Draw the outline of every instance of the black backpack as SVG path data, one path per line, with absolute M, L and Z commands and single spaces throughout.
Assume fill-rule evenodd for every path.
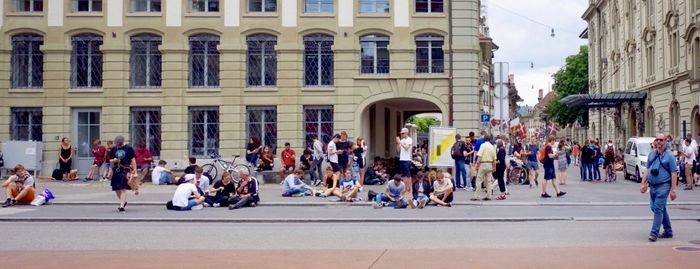
M 452 158 L 456 160 L 460 159 L 464 159 L 463 153 L 462 151 L 463 143 L 462 141 L 458 141 L 460 142 L 454 144 L 452 147 L 452 149 L 454 152 L 455 153 L 451 154 Z

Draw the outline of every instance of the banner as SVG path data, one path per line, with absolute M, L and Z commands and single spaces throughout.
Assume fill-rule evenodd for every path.
M 454 167 L 454 161 L 451 155 L 451 148 L 455 142 L 456 128 L 440 127 L 431 127 L 429 133 L 429 167 Z

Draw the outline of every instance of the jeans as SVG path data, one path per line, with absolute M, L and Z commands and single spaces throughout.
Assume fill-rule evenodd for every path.
M 593 175 L 592 168 L 593 164 L 589 162 L 581 162 L 581 178 L 583 181 L 587 180 L 591 180 L 593 179 Z
M 185 211 L 193 209 L 191 208 L 193 207 L 197 205 L 197 204 L 196 200 L 192 199 L 191 198 L 188 202 L 187 206 L 183 207 L 176 207 L 176 210 L 179 211 Z
M 159 185 L 170 184 L 172 180 L 172 175 L 171 175 L 167 173 L 162 173 L 159 179 L 158 178 L 158 183 Z
M 454 187 L 461 188 L 462 188 L 468 185 L 467 173 L 466 171 L 465 164 L 465 160 L 461 159 L 457 159 L 456 161 L 455 159 L 456 175 L 456 186 Z
M 426 206 L 430 201 L 430 200 L 428 196 L 427 196 L 423 193 L 419 193 L 417 198 L 413 200 L 417 206 L 421 201 L 426 201 Z
M 391 202 L 390 197 L 383 193 L 379 194 L 375 197 L 375 203 L 381 204 L 383 202 L 387 202 L 386 206 L 390 207 L 394 207 L 395 206 L 395 202 Z M 399 197 L 395 197 L 395 199 L 397 198 Z M 399 200 L 395 201 L 398 202 L 398 201 Z
M 668 234 L 672 234 L 672 229 L 669 215 L 666 207 L 671 185 L 670 183 L 664 183 L 666 184 L 661 184 L 655 187 L 650 187 L 650 206 L 654 216 L 652 225 L 650 235 L 654 236 L 658 235 L 661 225 L 663 225 L 664 231 Z
M 591 163 L 591 170 L 593 170 L 593 174 L 594 174 L 596 180 L 600 180 L 601 179 L 600 174 L 600 163 L 599 159 L 594 159 L 594 163 Z
M 312 163 L 309 171 L 311 179 L 312 182 L 316 180 L 319 180 L 323 178 L 322 167 L 323 162 L 323 158 L 320 157 L 315 159 Z
M 206 196 L 205 197 L 205 202 L 212 206 L 216 203 L 219 203 L 221 207 L 225 207 L 229 205 L 229 196 L 222 195 L 218 195 L 212 196 L 208 195 Z
M 229 199 L 229 203 L 232 204 L 233 209 L 237 209 L 245 206 L 249 206 L 253 204 L 255 201 L 255 199 L 251 196 L 247 196 L 247 197 L 240 199 L 242 198 L 234 197 Z
M 312 191 L 314 190 L 310 187 L 304 186 L 303 187 L 299 187 L 288 189 L 290 190 L 285 190 L 283 196 L 287 195 L 289 196 L 301 193 L 304 193 L 308 191 Z
M 247 159 L 245 160 L 254 166 L 256 165 L 258 157 L 258 154 L 246 154 L 245 158 Z
M 471 164 L 465 163 L 466 176 L 465 181 L 466 179 L 466 186 L 464 187 L 469 188 L 469 187 L 473 188 L 474 187 L 472 183 L 472 180 L 469 180 L 472 178 L 471 171 Z

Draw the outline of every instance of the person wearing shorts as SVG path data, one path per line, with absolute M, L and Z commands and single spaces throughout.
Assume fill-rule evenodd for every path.
M 14 175 L 10 176 L 6 181 L 2 183 L 2 187 L 6 190 L 7 199 L 1 207 L 8 207 L 19 203 L 22 204 L 28 204 L 32 202 L 36 196 L 35 191 L 35 182 L 33 177 L 28 173 L 22 165 L 18 165 L 14 167 Z
M 554 164 L 554 159 L 560 154 L 566 154 L 562 151 L 555 153 L 553 150 L 552 145 L 554 140 L 554 136 L 550 136 L 547 141 L 547 145 L 545 147 L 545 155 L 543 164 L 544 170 L 544 180 L 541 185 L 542 191 L 541 198 L 550 198 L 551 196 L 546 193 L 547 186 L 547 182 L 551 180 L 553 188 L 556 192 L 557 197 L 565 196 L 566 192 L 560 191 L 557 185 L 556 178 L 556 170 Z
M 339 134 L 335 134 L 332 139 L 329 143 L 327 147 L 328 159 L 331 167 L 334 174 L 335 180 L 339 181 L 340 177 L 340 172 L 341 170 L 338 161 L 339 160 L 338 156 L 339 152 L 338 152 L 336 144 L 339 140 L 340 136 Z
M 201 205 L 204 203 L 205 197 L 200 194 L 195 183 L 195 177 L 188 177 L 183 184 L 178 185 L 176 190 L 172 199 L 172 203 L 175 210 L 180 211 L 192 210 L 193 208 L 197 209 L 202 207 Z
M 112 189 L 116 194 L 119 200 L 118 213 L 125 213 L 125 207 L 127 203 L 126 198 L 126 191 L 130 189 L 129 182 L 129 177 L 136 178 L 136 168 L 135 153 L 133 148 L 125 143 L 124 137 L 120 135 L 114 139 L 115 147 L 112 148 L 111 153 L 112 159 L 110 161 L 114 166 L 111 181 L 111 185 Z
M 536 138 L 532 137 L 530 142 L 525 153 L 527 156 L 527 160 L 526 169 L 528 169 L 528 179 L 530 184 L 530 188 L 537 184 L 537 172 L 539 168 L 539 163 L 537 158 L 539 151 Z
M 402 178 L 406 186 L 406 191 L 410 193 L 412 189 L 412 178 L 410 169 L 411 165 L 412 157 L 413 142 L 411 137 L 409 137 L 407 128 L 402 128 L 400 133 L 400 137 L 396 137 L 397 148 L 400 152 L 399 161 L 399 167 Z

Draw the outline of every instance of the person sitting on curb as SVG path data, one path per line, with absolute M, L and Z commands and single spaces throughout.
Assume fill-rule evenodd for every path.
M 430 200 L 439 206 L 444 206 L 451 207 L 451 203 L 453 199 L 453 188 L 452 184 L 450 180 L 445 180 L 445 174 L 442 172 L 438 172 L 436 175 L 436 179 L 433 185 L 433 192 L 430 196 Z
M 158 165 L 153 169 L 151 178 L 153 182 L 157 182 L 158 185 L 168 184 L 173 184 L 173 171 L 164 167 L 168 163 L 164 160 L 159 160 Z
M 359 183 L 356 178 L 352 177 L 352 170 L 346 170 L 343 177 L 338 184 L 339 189 L 337 189 L 332 193 L 339 197 L 341 201 L 346 201 L 353 202 L 357 199 L 358 191 L 360 187 Z
M 259 201 L 258 188 L 258 182 L 256 178 L 250 177 L 249 173 L 245 168 L 239 172 L 241 180 L 237 189 L 237 194 L 229 200 L 230 204 L 229 206 L 229 210 L 238 209 L 245 206 L 255 207 Z
M 338 191 L 338 179 L 334 177 L 334 174 L 332 169 L 329 165 L 326 169 L 326 170 L 325 174 L 321 183 L 324 188 L 323 192 L 318 192 L 315 196 L 321 197 L 325 197 L 333 195 L 333 194 L 337 189 Z
M 226 207 L 230 205 L 229 200 L 231 198 L 236 194 L 236 188 L 235 183 L 230 179 L 232 178 L 229 172 L 224 172 L 221 180 L 215 182 L 212 187 L 209 188 L 209 192 L 215 194 L 212 196 L 205 196 L 205 200 L 210 200 L 213 207 Z
M 190 178 L 185 178 L 184 182 L 178 186 L 174 194 L 171 202 L 172 206 L 172 209 L 179 211 L 194 210 L 198 210 L 203 208 L 203 204 L 206 198 L 200 194 L 195 183 L 195 177 L 188 177 Z M 170 208 L 168 204 L 169 210 Z
M 405 197 L 407 194 L 405 185 L 400 175 L 396 174 L 393 178 L 393 181 L 387 184 L 387 188 L 384 192 L 377 195 L 373 204 L 373 207 L 376 209 L 382 208 L 385 202 L 387 207 L 402 208 L 406 208 L 402 205 L 406 205 Z
M 432 190 L 431 185 L 429 181 L 425 179 L 425 175 L 423 171 L 418 171 L 416 178 L 416 182 L 414 182 L 412 190 L 413 199 L 409 203 L 410 206 L 415 209 L 416 207 L 420 209 L 424 208 L 428 204 L 430 200 L 430 194 Z
M 297 169 L 291 174 L 286 177 L 283 183 L 283 187 L 284 189 L 282 195 L 284 197 L 298 197 L 307 195 L 308 196 L 312 195 L 313 191 L 312 187 L 306 184 L 301 180 L 304 172 L 300 169 Z
M 6 190 L 7 199 L 1 207 L 7 207 L 12 206 L 18 203 L 25 204 L 31 203 L 35 197 L 35 183 L 34 179 L 25 169 L 23 165 L 16 165 L 14 168 L 14 175 L 10 176 L 6 181 L 2 183 L 2 187 Z

